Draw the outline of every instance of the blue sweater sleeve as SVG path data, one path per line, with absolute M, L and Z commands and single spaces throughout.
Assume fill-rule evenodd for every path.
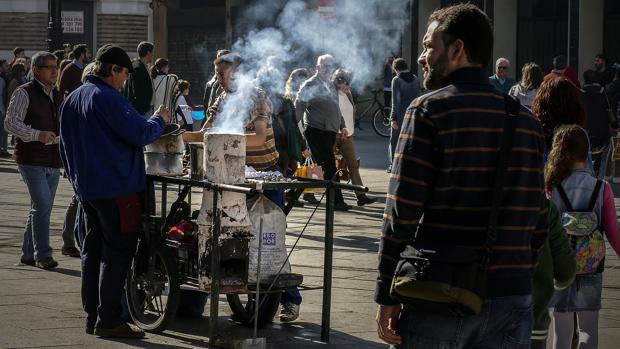
M 120 94 L 105 93 L 98 95 L 95 102 L 101 112 L 101 119 L 122 139 L 128 143 L 137 146 L 144 146 L 151 143 L 160 137 L 164 127 L 164 121 L 162 117 L 158 115 L 154 115 L 146 121 L 125 98 Z

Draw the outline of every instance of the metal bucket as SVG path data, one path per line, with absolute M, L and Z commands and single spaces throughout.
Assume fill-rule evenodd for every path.
M 147 174 L 155 175 L 178 176 L 183 175 L 183 153 L 172 153 L 150 152 L 144 152 L 145 160 L 145 169 Z
M 193 179 L 200 180 L 204 179 L 204 144 L 201 142 L 189 142 L 190 156 L 190 178 Z

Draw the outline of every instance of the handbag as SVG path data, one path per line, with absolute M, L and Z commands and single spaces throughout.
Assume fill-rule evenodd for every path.
M 304 164 L 297 169 L 295 176 L 299 177 L 320 180 L 324 179 L 324 173 L 321 166 L 317 164 L 315 164 L 311 157 L 307 157 Z M 323 188 L 306 188 L 302 193 L 323 193 L 325 189 Z
M 350 173 L 348 168 L 348 164 L 344 156 L 340 150 L 340 148 L 336 148 L 335 154 L 336 164 L 337 169 L 340 180 L 343 181 L 348 182 L 350 179 Z
M 503 197 L 503 183 L 508 166 L 516 122 L 520 109 L 519 101 L 505 94 L 506 114 L 499 156 L 498 167 L 496 172 L 491 206 L 482 253 L 475 250 L 454 246 L 432 246 L 414 239 L 401 255 L 401 258 L 397 265 L 391 287 L 391 295 L 407 307 L 411 307 L 449 316 L 463 317 L 480 313 L 483 303 L 487 297 L 487 269 L 497 236 L 497 224 L 499 216 L 499 210 Z

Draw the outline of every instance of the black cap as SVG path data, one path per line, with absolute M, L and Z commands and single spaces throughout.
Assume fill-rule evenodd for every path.
M 97 52 L 96 59 L 97 60 L 103 63 L 115 64 L 124 67 L 128 68 L 129 72 L 133 71 L 131 60 L 127 54 L 123 49 L 116 45 L 110 44 L 106 44 L 100 48 Z

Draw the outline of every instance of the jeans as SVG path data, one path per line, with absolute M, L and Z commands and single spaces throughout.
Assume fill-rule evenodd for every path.
M 330 180 L 339 181 L 339 177 L 335 175 L 337 171 L 334 153 L 334 147 L 337 133 L 333 132 L 316 129 L 317 128 L 308 127 L 305 132 L 306 139 L 311 150 L 312 156 L 315 160 L 322 168 L 324 172 L 324 180 Z M 340 189 L 335 189 L 335 202 L 337 203 L 344 202 L 343 196 Z
M 21 175 L 23 180 L 26 184 L 31 198 L 31 209 L 28 216 L 24 234 L 22 250 L 22 258 L 26 260 L 40 260 L 52 256 L 52 249 L 49 242 L 49 232 L 50 218 L 56 191 L 59 180 L 59 169 L 40 166 L 22 165 L 18 165 L 18 169 Z
M 78 210 L 78 200 L 75 194 L 74 194 L 66 210 L 62 233 L 63 243 L 63 248 L 75 247 L 75 243 L 74 240 L 75 236 L 74 231 L 76 227 L 76 218 Z
M 4 128 L 4 123 L 5 115 L 6 114 L 1 111 L 0 112 L 0 150 L 4 151 L 8 151 L 8 134 L 6 130 Z M 1 95 L 0 98 L 2 98 Z
M 458 349 L 473 348 L 482 349 L 501 348 L 530 349 L 530 340 L 533 324 L 532 295 L 515 296 L 492 298 L 484 303 L 481 313 L 476 315 L 462 318 L 444 316 L 419 310 L 404 308 L 397 323 L 397 332 L 402 338 L 402 343 L 391 348 Z
M 86 225 L 86 234 L 82 243 L 82 287 L 81 291 L 83 307 L 87 314 L 87 327 L 111 328 L 124 323 L 122 306 L 123 288 L 127 274 L 137 247 L 138 232 L 130 233 L 121 232 L 121 221 L 119 207 L 114 199 L 103 199 L 80 202 L 84 210 Z
M 396 146 L 399 138 L 402 125 L 402 121 L 399 121 L 398 127 L 397 129 L 391 128 L 390 131 L 390 143 L 388 149 L 389 161 L 390 167 L 392 166 L 395 152 L 396 152 Z

